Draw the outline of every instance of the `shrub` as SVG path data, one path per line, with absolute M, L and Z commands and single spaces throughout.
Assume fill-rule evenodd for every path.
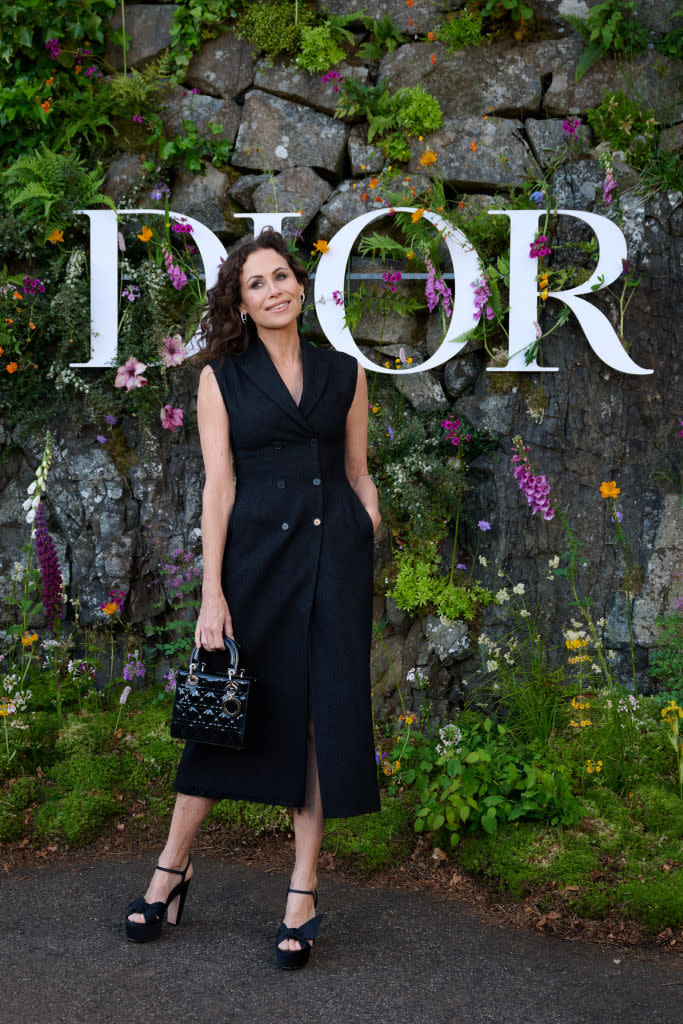
M 410 553 L 398 555 L 396 561 L 398 572 L 395 584 L 389 595 L 395 602 L 398 607 L 408 612 L 417 613 L 429 606 L 433 606 L 439 616 L 444 616 L 451 620 L 462 619 L 472 621 L 479 610 L 494 601 L 493 594 L 474 580 L 469 579 L 463 584 L 455 584 L 446 577 L 439 575 L 437 560 L 422 559 Z
M 446 45 L 450 53 L 470 46 L 480 45 L 483 34 L 483 17 L 480 11 L 464 9 L 456 14 L 439 26 L 438 31 L 438 39 Z
M 393 97 L 396 120 L 399 127 L 411 134 L 429 134 L 439 129 L 443 123 L 443 115 L 437 99 L 426 91 L 421 84 L 399 90 Z
M 637 158 L 642 157 L 645 151 L 653 147 L 658 134 L 654 111 L 643 106 L 641 102 L 629 97 L 621 89 L 613 93 L 603 89 L 603 97 L 598 107 L 587 112 L 587 118 L 591 127 L 600 140 L 608 141 L 613 148 L 622 150 Z
M 303 29 L 314 24 L 316 19 L 315 14 L 303 4 L 298 4 L 298 20 L 295 21 L 295 5 L 289 0 L 271 0 L 267 3 L 252 2 L 246 4 L 236 21 L 235 34 L 249 40 L 258 49 L 264 51 L 267 57 L 271 58 L 282 52 L 292 52 L 297 49 Z

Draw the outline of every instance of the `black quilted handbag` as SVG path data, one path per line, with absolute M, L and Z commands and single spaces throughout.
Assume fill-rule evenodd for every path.
M 206 661 L 200 661 L 197 645 L 193 647 L 188 669 L 180 669 L 177 674 L 174 703 L 170 727 L 171 736 L 209 744 L 237 748 L 244 748 L 249 696 L 254 680 L 247 677 L 242 669 L 238 672 L 239 655 L 237 645 L 232 638 L 225 635 L 224 639 L 229 658 L 227 674 L 206 671 Z

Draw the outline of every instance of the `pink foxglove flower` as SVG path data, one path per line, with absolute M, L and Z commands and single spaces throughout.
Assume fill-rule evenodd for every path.
M 129 391 L 134 388 L 141 387 L 149 383 L 142 375 L 148 364 L 143 364 L 137 360 L 133 355 L 123 365 L 118 367 L 114 385 L 116 387 L 125 387 Z

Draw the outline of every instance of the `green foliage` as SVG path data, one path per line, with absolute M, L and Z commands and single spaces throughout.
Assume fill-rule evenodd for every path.
M 215 804 L 207 820 L 221 823 L 228 826 L 235 825 L 244 825 L 255 835 L 282 833 L 289 835 L 293 832 L 290 812 L 284 807 L 247 801 L 222 800 Z
M 482 829 L 490 835 L 495 834 L 500 825 L 526 817 L 565 825 L 577 822 L 581 809 L 563 775 L 545 770 L 529 762 L 525 748 L 512 745 L 507 729 L 502 724 L 478 717 L 473 721 L 464 720 L 441 730 L 441 743 L 434 747 L 428 743 L 411 753 L 419 756 L 416 765 L 401 774 L 407 784 L 414 784 L 417 794 L 415 831 L 446 829 L 452 845 L 457 845 L 462 831 L 472 832 Z
M 346 52 L 332 38 L 329 27 L 327 23 L 321 26 L 311 27 L 304 27 L 301 32 L 299 55 L 296 59 L 296 63 L 311 73 L 323 72 L 343 60 Z
M 346 819 L 328 819 L 322 848 L 333 853 L 335 857 L 350 861 L 365 874 L 388 869 L 395 866 L 408 858 L 414 846 L 412 831 L 413 808 L 411 802 L 405 799 L 382 797 L 381 814 L 362 815 Z
M 650 652 L 649 674 L 668 690 L 683 692 L 683 614 L 677 610 L 657 620 L 658 630 L 657 644 Z
M 38 780 L 33 777 L 22 777 L 12 780 L 0 790 L 0 841 L 6 841 L 20 838 L 24 830 L 24 811 L 36 797 L 38 792 Z
M 362 118 L 368 120 L 368 143 L 376 138 L 385 155 L 391 160 L 404 161 L 410 158 L 408 136 L 433 132 L 443 125 L 443 116 L 438 101 L 420 85 L 404 88 L 390 96 L 388 84 L 384 79 L 375 86 L 362 84 L 353 78 L 343 81 L 335 111 L 335 117 Z
M 575 78 L 577 82 L 599 59 L 609 52 L 629 57 L 645 51 L 648 44 L 648 31 L 635 17 L 636 3 L 632 0 L 606 0 L 591 8 L 585 20 L 575 15 L 562 15 L 583 38 L 587 44 L 576 69 Z
M 235 33 L 238 37 L 246 38 L 258 49 L 265 52 L 266 57 L 272 58 L 283 52 L 293 53 L 299 45 L 303 28 L 316 24 L 316 14 L 303 3 L 298 4 L 298 20 L 295 4 L 289 0 L 271 0 L 267 3 L 262 3 L 257 0 L 248 0 L 236 20 Z
M 598 107 L 587 112 L 587 120 L 600 141 L 608 141 L 614 149 L 621 149 L 636 158 L 642 158 L 645 152 L 655 144 L 658 134 L 657 124 L 653 110 L 647 108 L 639 101 L 627 95 L 620 89 L 613 93 L 603 88 L 603 97 Z
M 440 25 L 438 29 L 438 40 L 447 46 L 450 53 L 467 47 L 479 45 L 483 37 L 483 15 L 479 10 L 466 8 L 454 14 Z
M 37 133 L 47 145 L 59 145 L 65 126 L 64 121 L 50 107 L 51 98 L 57 99 L 60 94 L 78 95 L 85 100 L 92 81 L 83 75 L 75 78 L 73 55 L 77 48 L 88 48 L 92 53 L 83 60 L 102 58 L 106 25 L 117 4 L 117 0 L 59 0 L 50 4 L 40 0 L 11 0 L 0 5 L 0 128 L 3 134 L 3 157 L 6 161 L 11 156 L 34 145 Z M 63 53 L 53 61 L 44 44 L 53 37 L 59 41 Z
M 189 172 L 205 174 L 204 160 L 209 159 L 217 168 L 226 165 L 233 147 L 228 139 L 219 137 L 223 131 L 223 126 L 211 120 L 208 126 L 213 137 L 207 138 L 199 136 L 197 126 L 192 119 L 182 119 L 183 133 L 169 139 L 165 137 L 161 119 L 154 114 L 151 119 L 153 130 L 148 140 L 150 145 L 156 147 L 158 160 L 166 164 L 182 165 Z M 155 160 L 148 160 L 142 167 L 151 172 L 155 166 Z
M 522 0 L 488 0 L 481 12 L 481 16 L 483 20 L 501 21 L 505 19 L 521 24 L 525 21 L 532 19 L 534 15 L 533 9 Z
M 358 22 L 358 14 L 354 13 L 347 15 L 333 14 L 323 8 L 325 16 L 325 24 L 332 39 L 341 45 L 346 43 L 353 45 L 355 41 L 354 35 L 349 26 Z
M 433 607 L 438 615 L 452 620 L 461 619 L 472 621 L 479 610 L 493 602 L 493 594 L 476 581 L 469 579 L 455 584 L 447 577 L 439 574 L 437 561 L 429 558 L 422 558 L 410 553 L 400 553 L 396 559 L 398 571 L 395 583 L 389 594 L 399 608 L 418 615 L 424 608 Z
M 240 0 L 177 0 L 177 5 L 174 13 L 170 31 L 173 42 L 171 50 L 175 78 L 180 81 L 194 53 L 199 51 L 203 41 L 218 34 L 220 26 L 236 17 Z
M 0 174 L 0 184 L 10 208 L 17 206 L 23 219 L 30 224 L 44 223 L 45 238 L 56 229 L 63 229 L 71 219 L 74 208 L 89 208 L 104 204 L 115 210 L 115 205 L 110 198 L 98 191 L 104 179 L 100 164 L 93 170 L 88 170 L 85 161 L 75 154 L 62 155 L 42 144 L 31 153 L 22 155 L 7 169 Z
M 655 42 L 655 47 L 661 54 L 672 57 L 678 60 L 683 60 L 683 23 L 681 23 L 682 27 L 676 27 L 658 37 Z M 672 16 L 671 20 L 676 19 L 683 19 L 683 11 L 677 11 Z
M 111 793 L 104 794 L 75 792 L 63 795 L 59 798 L 46 800 L 37 810 L 34 816 L 34 832 L 39 839 L 65 841 L 69 847 L 82 846 L 93 840 L 101 830 L 103 826 L 120 812 L 120 804 Z
M 396 118 L 399 128 L 410 134 L 429 134 L 439 129 L 443 123 L 443 115 L 438 100 L 419 85 L 399 90 L 393 97 L 396 113 Z
M 365 60 L 381 60 L 385 53 L 393 53 L 396 47 L 406 42 L 406 38 L 398 27 L 392 21 L 388 14 L 378 19 L 366 16 L 361 19 L 366 30 L 370 32 L 371 38 L 362 44 L 358 50 L 358 56 Z

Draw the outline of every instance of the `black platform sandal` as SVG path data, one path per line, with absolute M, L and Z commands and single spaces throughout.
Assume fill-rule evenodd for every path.
M 142 896 L 129 904 L 126 910 L 126 930 L 128 939 L 137 942 L 144 942 L 159 939 L 165 912 L 169 924 L 176 925 L 180 923 L 187 894 L 191 879 L 185 880 L 185 875 L 191 863 L 191 856 L 188 856 L 187 866 L 182 870 L 166 868 L 157 864 L 156 869 L 181 875 L 182 879 L 170 892 L 166 901 L 156 901 L 150 904 Z M 131 922 L 127 916 L 133 913 L 139 913 L 144 914 L 145 922 Z
M 297 928 L 288 927 L 284 922 L 280 925 L 276 940 L 277 966 L 284 969 L 295 969 L 304 967 L 308 961 L 310 956 L 311 945 L 308 940 L 315 940 L 324 915 L 316 915 Z M 279 945 L 285 939 L 294 939 L 300 942 L 302 947 L 298 950 L 281 949 Z M 299 890 L 288 887 L 287 893 L 291 892 L 312 895 L 314 900 L 314 908 L 317 907 L 318 895 L 318 890 Z

